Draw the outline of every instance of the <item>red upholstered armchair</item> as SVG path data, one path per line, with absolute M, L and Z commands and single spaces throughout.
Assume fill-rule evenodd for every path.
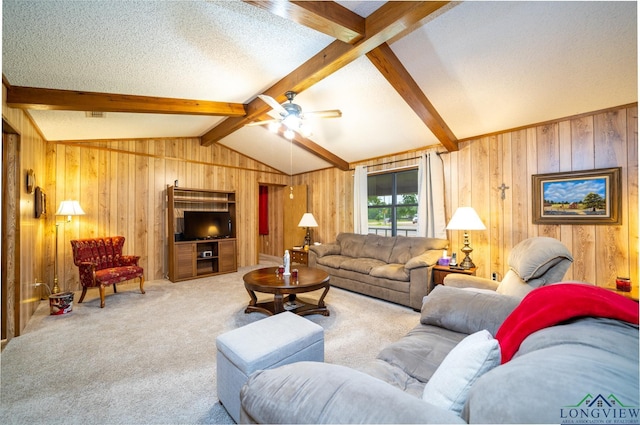
M 78 303 L 82 303 L 88 288 L 98 287 L 100 292 L 101 308 L 105 307 L 105 286 L 113 285 L 114 293 L 118 292 L 115 284 L 136 278 L 140 278 L 140 291 L 144 295 L 144 269 L 138 266 L 139 256 L 122 255 L 123 246 L 125 241 L 123 236 L 98 238 L 75 240 L 71 241 L 75 266 L 79 266 L 79 275 L 83 290 Z

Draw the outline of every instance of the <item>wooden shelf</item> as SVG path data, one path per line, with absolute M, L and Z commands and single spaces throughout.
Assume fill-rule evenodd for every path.
M 168 186 L 167 191 L 167 199 L 169 263 L 169 279 L 174 282 L 196 278 L 237 271 L 237 243 L 235 230 L 236 226 L 235 213 L 235 192 L 194 189 Z M 181 240 L 183 227 L 184 210 L 230 212 L 232 235 L 228 238 L 187 241 Z

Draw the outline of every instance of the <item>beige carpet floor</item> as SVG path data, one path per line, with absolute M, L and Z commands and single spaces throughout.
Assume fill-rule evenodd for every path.
M 100 309 L 97 289 L 90 290 L 83 304 L 78 304 L 79 293 L 75 294 L 73 311 L 63 316 L 50 316 L 48 301 L 42 301 L 22 336 L 12 339 L 0 355 L 0 424 L 189 424 L 233 423 L 216 397 L 216 336 L 265 317 L 259 313 L 244 314 L 249 299 L 242 282 L 243 274 L 258 267 L 246 267 L 235 273 L 177 283 L 162 280 L 145 283 L 146 295 L 141 295 L 135 282 L 119 285 L 117 295 L 108 288 L 105 309 Z M 332 287 L 325 300 L 331 313 L 329 317 L 317 315 L 305 316 L 325 329 L 325 361 L 355 367 L 372 360 L 383 347 L 398 339 L 418 323 L 419 314 L 411 309 Z

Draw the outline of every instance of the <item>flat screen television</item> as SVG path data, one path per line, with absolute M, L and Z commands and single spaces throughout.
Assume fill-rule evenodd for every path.
M 195 211 L 184 211 L 184 229 L 183 234 L 185 240 L 214 239 L 232 237 L 232 232 L 230 214 L 229 212 Z

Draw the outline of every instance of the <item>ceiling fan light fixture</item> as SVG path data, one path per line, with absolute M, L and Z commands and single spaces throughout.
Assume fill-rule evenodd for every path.
M 271 132 L 276 133 L 277 133 L 280 127 L 280 123 L 275 121 L 272 122 L 268 124 L 268 128 Z
M 299 129 L 299 131 L 303 137 L 307 138 L 311 136 L 312 135 L 312 131 L 310 127 L 304 124 L 302 124 Z
M 292 91 L 287 91 L 285 95 L 288 101 L 281 104 L 269 95 L 263 94 L 257 96 L 272 109 L 269 114 L 274 120 L 269 120 L 268 129 L 275 133 L 282 131 L 282 135 L 289 140 L 294 140 L 296 132 L 306 139 L 313 134 L 310 126 L 305 123 L 305 114 L 303 114 L 302 109 L 299 105 L 293 103 L 296 93 Z M 316 111 L 310 112 L 307 114 L 323 118 L 332 118 L 339 117 L 343 114 L 338 110 L 327 110 L 325 111 Z M 266 119 L 262 123 L 256 125 L 264 125 L 268 123 Z
M 301 124 L 301 120 L 298 116 L 292 115 L 290 114 L 285 117 L 282 122 L 287 128 L 294 131 L 300 128 Z
M 292 140 L 295 136 L 295 134 L 293 130 L 289 128 L 287 128 L 284 132 L 284 137 L 288 139 L 288 140 Z

